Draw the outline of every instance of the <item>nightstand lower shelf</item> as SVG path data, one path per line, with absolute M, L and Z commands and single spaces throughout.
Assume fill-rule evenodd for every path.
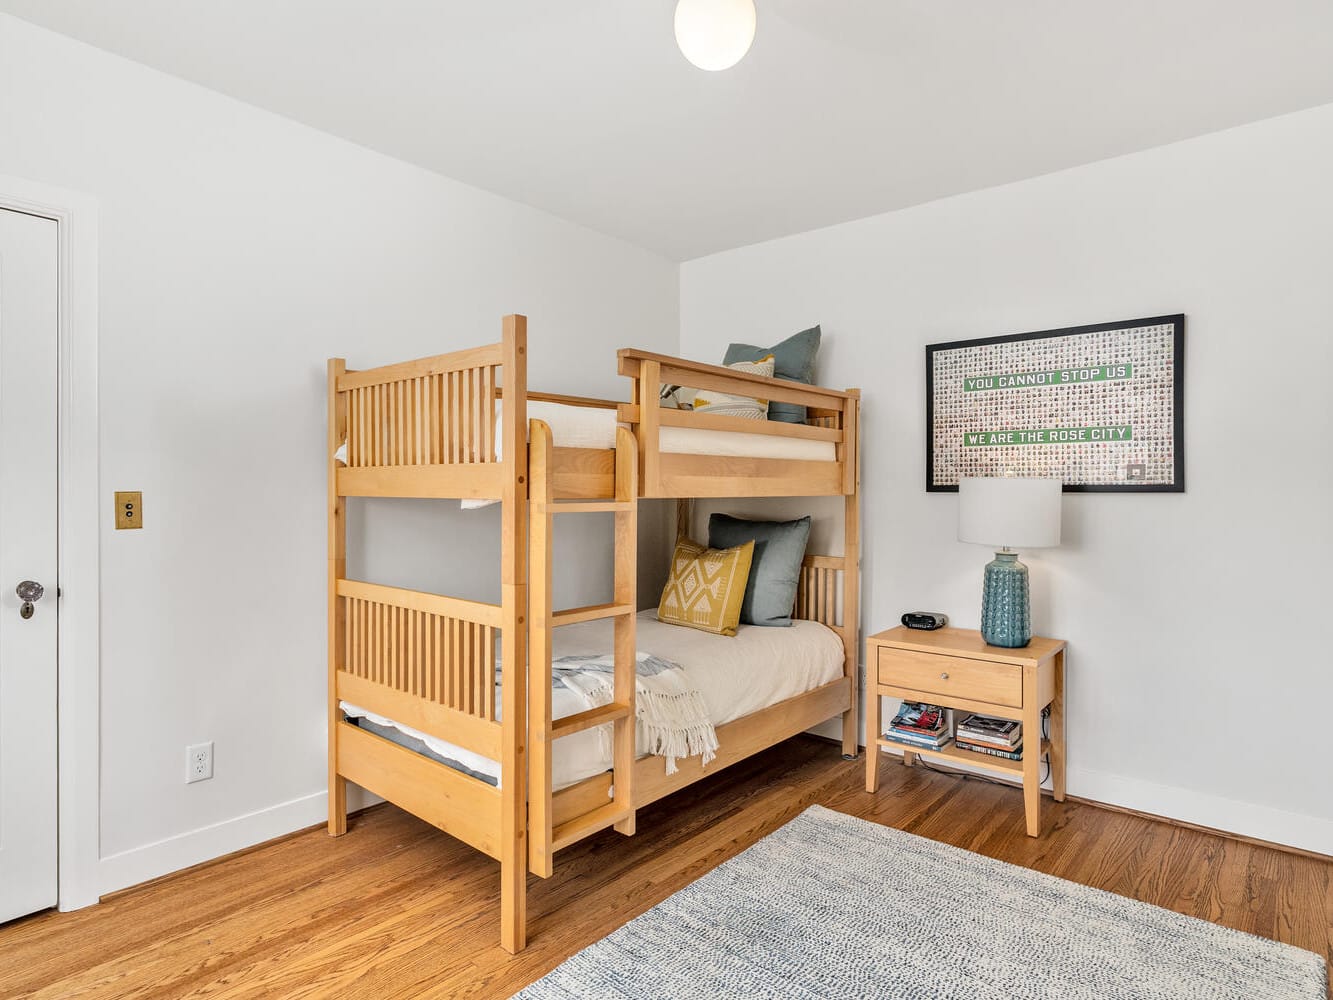
M 876 741 L 879 746 L 932 759 L 968 765 L 1006 775 L 1022 781 L 1024 761 L 1007 759 L 960 748 L 952 744 L 936 749 L 914 746 L 891 740 L 881 738 Z M 1041 740 L 1039 758 L 1049 752 L 1050 744 L 1048 740 Z

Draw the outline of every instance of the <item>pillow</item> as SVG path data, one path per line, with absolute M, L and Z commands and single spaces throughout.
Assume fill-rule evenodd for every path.
M 764 348 L 734 343 L 729 346 L 724 357 L 724 364 L 730 365 L 736 362 L 753 361 L 771 353 L 775 358 L 775 377 L 805 384 L 814 384 L 815 361 L 821 338 L 821 326 L 817 325 L 792 336 L 770 348 Z M 768 407 L 767 419 L 784 422 L 804 423 L 806 416 L 806 406 L 774 400 Z
M 700 390 L 694 395 L 692 403 L 694 411 L 749 419 L 762 420 L 766 418 L 769 404 L 767 400 L 709 390 Z M 774 355 L 770 354 L 755 361 L 745 361 L 728 364 L 729 369 L 772 378 L 775 371 Z
M 753 541 L 725 550 L 713 550 L 684 538 L 676 543 L 669 575 L 658 610 L 658 621 L 686 626 L 717 634 L 732 636 L 736 633 L 754 549 Z
M 715 548 L 733 547 L 750 540 L 754 545 L 751 568 L 740 613 L 740 622 L 753 625 L 783 627 L 792 625 L 791 616 L 799 583 L 800 571 L 811 529 L 811 518 L 807 516 L 791 521 L 749 521 L 714 512 L 709 519 L 709 545 Z

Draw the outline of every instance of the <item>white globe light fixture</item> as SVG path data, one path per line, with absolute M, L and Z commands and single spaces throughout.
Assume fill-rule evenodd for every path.
M 688 61 L 700 69 L 715 71 L 728 69 L 740 61 L 750 49 L 756 29 L 756 12 L 753 0 L 678 0 L 674 17 L 674 31 L 679 48 Z

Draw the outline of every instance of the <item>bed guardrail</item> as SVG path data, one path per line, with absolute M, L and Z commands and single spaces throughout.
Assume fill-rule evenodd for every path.
M 633 349 L 618 351 L 619 372 L 632 380 L 632 400 L 620 408 L 620 419 L 630 425 L 638 437 L 643 497 L 711 497 L 849 495 L 855 493 L 859 390 L 837 390 L 744 373 L 722 366 L 706 364 Z M 833 461 L 726 457 L 662 452 L 659 444 L 661 427 L 678 427 L 831 442 L 835 447 Z M 780 401 L 808 407 L 806 424 L 756 420 L 661 407 L 658 393 L 665 384 Z

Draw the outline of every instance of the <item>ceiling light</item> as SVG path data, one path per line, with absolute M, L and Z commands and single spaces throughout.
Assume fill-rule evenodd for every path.
M 755 36 L 756 14 L 754 0 L 678 0 L 674 17 L 674 31 L 679 48 L 690 63 L 703 70 L 718 71 L 732 67 L 746 55 Z

